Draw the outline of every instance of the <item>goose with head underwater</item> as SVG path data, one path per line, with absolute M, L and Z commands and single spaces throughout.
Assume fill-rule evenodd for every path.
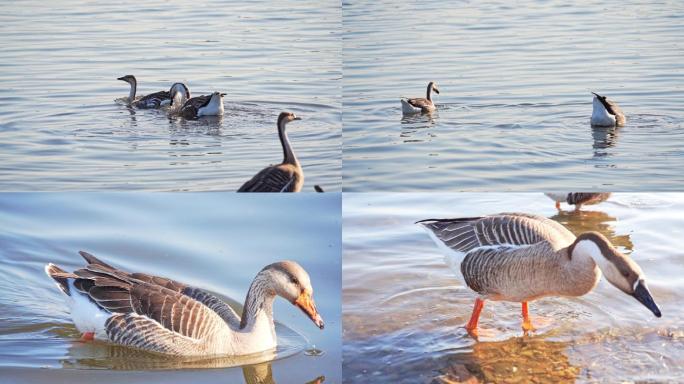
M 188 87 L 183 83 L 174 83 L 168 91 L 160 91 L 140 97 L 136 99 L 137 85 L 137 79 L 132 75 L 127 75 L 116 79 L 129 83 L 130 87 L 128 102 L 131 106 L 144 109 L 153 108 L 159 108 L 163 106 L 167 106 L 171 104 L 174 94 L 177 92 L 187 99 L 190 99 L 190 92 Z
M 596 93 L 592 92 L 594 96 L 592 103 L 593 108 L 590 123 L 594 126 L 605 126 L 609 127 L 618 126 L 622 126 L 627 122 L 624 114 L 618 105 L 614 101 L 610 100 L 605 96 L 602 96 Z
M 286 126 L 289 122 L 302 119 L 293 113 L 289 112 L 282 112 L 279 116 L 277 122 L 277 126 L 279 138 L 283 151 L 283 161 L 279 164 L 267 167 L 262 170 L 241 186 L 238 192 L 300 192 L 304 182 L 304 176 L 302 168 L 292 148 L 286 132 Z
M 402 111 L 404 114 L 427 113 L 433 112 L 436 108 L 434 103 L 431 98 L 432 93 L 433 91 L 438 94 L 440 93 L 436 83 L 431 81 L 427 87 L 426 98 L 411 98 L 407 99 L 403 98 L 401 100 L 402 107 Z
M 547 296 L 579 297 L 594 289 L 603 273 L 608 282 L 624 293 L 633 297 L 646 307 L 657 317 L 661 317 L 661 312 L 648 290 L 644 272 L 631 258 L 618 251 L 605 236 L 597 232 L 587 232 L 576 236 L 560 223 L 544 217 L 519 213 L 504 213 L 481 217 L 446 219 L 428 219 L 419 221 L 434 241 L 445 253 L 447 263 L 464 285 L 478 294 L 470 320 L 465 327 L 470 335 L 477 336 L 479 316 L 486 300 L 517 302 L 522 304 L 523 330 L 527 332 L 534 329 L 528 316 L 528 302 Z
M 180 356 L 230 356 L 251 354 L 276 348 L 277 342 L 273 317 L 273 302 L 278 295 L 303 311 L 321 330 L 325 325 L 316 308 L 313 298 L 313 290 L 308 273 L 294 261 L 281 261 L 266 266 L 256 275 L 249 288 L 241 316 L 221 300 L 207 291 L 169 279 L 143 273 L 131 273 L 116 268 L 85 252 L 79 252 L 86 261 L 86 266 L 71 272 L 67 272 L 50 263 L 44 269 L 65 296 L 75 325 L 87 341 L 94 339 L 157 353 Z

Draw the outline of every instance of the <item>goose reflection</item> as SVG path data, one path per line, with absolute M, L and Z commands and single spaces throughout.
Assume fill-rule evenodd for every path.
M 548 341 L 540 337 L 515 337 L 504 341 L 475 343 L 470 353 L 458 353 L 449 358 L 448 366 L 440 370 L 440 375 L 432 382 L 439 383 L 464 382 L 529 382 L 531 377 L 544 378 L 544 382 L 574 382 L 578 377 L 581 371 L 580 367 L 573 364 L 567 354 L 570 343 L 558 341 Z
M 549 218 L 567 226 L 574 234 L 578 235 L 581 233 L 591 231 L 598 231 L 609 239 L 613 245 L 623 247 L 630 252 L 633 250 L 633 244 L 629 234 L 625 234 L 621 235 L 617 234 L 613 225 L 618 219 L 602 211 L 581 211 L 559 211 Z
M 275 359 L 276 353 L 272 351 L 247 356 L 190 358 L 172 357 L 159 355 L 143 351 L 105 343 L 75 341 L 69 348 L 67 353 L 69 357 L 61 360 L 62 367 L 66 369 L 104 369 L 134 371 L 196 369 L 207 369 L 224 368 L 241 366 L 245 384 L 276 384 L 273 375 L 271 361 Z M 306 384 L 319 384 L 325 381 L 325 376 L 318 376 Z
M 401 130 L 400 137 L 404 143 L 415 142 L 422 142 L 426 140 L 412 137 L 424 129 L 430 128 L 435 125 L 437 113 L 436 110 L 434 113 L 426 114 L 422 114 L 404 115 L 401 120 Z
M 598 158 L 604 157 L 609 155 L 608 149 L 614 147 L 617 142 L 619 129 L 615 127 L 592 127 L 593 148 L 594 152 L 593 157 Z

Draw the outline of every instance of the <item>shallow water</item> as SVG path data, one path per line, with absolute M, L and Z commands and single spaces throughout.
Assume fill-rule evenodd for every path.
M 684 179 L 680 168 L 684 161 L 683 52 L 684 26 L 680 4 L 609 1 L 564 5 L 559 2 L 522 1 L 505 7 L 499 2 L 475 2 L 433 1 L 429 3 L 382 1 L 344 4 L 344 88 L 344 191 L 373 191 L 468 190 L 472 191 L 577 189 L 624 190 L 679 190 Z M 627 116 L 627 125 L 619 129 L 592 129 L 589 123 L 592 107 L 592 90 L 617 101 Z M 399 97 L 424 97 L 428 81 L 436 80 L 442 93 L 436 96 L 437 110 L 433 115 L 402 118 Z
M 343 206 L 343 360 L 344 382 L 375 382 L 408 383 L 463 379 L 473 375 L 486 382 L 590 382 L 679 381 L 684 373 L 684 309 L 681 305 L 684 267 L 679 242 L 684 232 L 681 217 L 684 212 L 684 194 L 614 194 L 609 201 L 579 211 L 557 212 L 552 201 L 540 193 L 383 194 L 352 194 L 345 194 Z M 479 324 L 484 331 L 478 343 L 468 336 L 462 326 L 469 320 L 475 295 L 459 283 L 444 262 L 442 254 L 422 228 L 413 224 L 418 219 L 475 216 L 509 211 L 527 212 L 551 217 L 578 233 L 591 229 L 602 232 L 623 252 L 630 255 L 644 270 L 651 291 L 663 314 L 659 319 L 634 299 L 602 280 L 594 291 L 580 298 L 546 298 L 530 303 L 530 314 L 537 331 L 527 337 L 522 336 L 519 303 L 486 302 Z
M 338 2 L 263 1 L 236 3 L 211 2 L 198 8 L 193 2 L 150 1 L 97 1 L 77 4 L 61 1 L 0 2 L 0 26 L 2 59 L 0 75 L 0 190 L 137 190 L 174 191 L 235 190 L 263 167 L 282 161 L 282 151 L 276 131 L 276 115 L 285 110 L 297 113 L 304 120 L 288 125 L 290 140 L 306 174 L 305 190 L 312 190 L 315 183 L 330 191 L 341 190 L 341 34 L 341 10 Z M 202 118 L 198 120 L 170 119 L 163 112 L 152 110 L 131 110 L 114 100 L 128 95 L 129 85 L 115 78 L 133 73 L 137 78 L 139 95 L 168 89 L 174 81 L 186 82 L 194 96 L 217 91 L 226 92 L 224 118 Z
M 0 347 L 0 376 L 3 382 L 79 381 L 118 382 L 260 382 L 305 383 L 323 377 L 329 382 L 341 382 L 340 299 L 341 279 L 340 194 L 316 194 L 277 196 L 190 193 L 184 194 L 103 193 L 0 194 L 0 201 Z M 290 259 L 299 262 L 310 274 L 317 306 L 327 326 L 322 332 L 302 313 L 284 300 L 277 299 L 274 308 L 279 346 L 277 351 L 237 358 L 172 359 L 98 342 L 80 342 L 80 333 L 73 327 L 62 295 L 43 271 L 44 264 L 51 261 L 69 271 L 83 265 L 78 250 L 86 250 L 125 270 L 146 272 L 174 279 L 215 292 L 240 311 L 249 284 L 260 269 L 277 260 Z M 314 348 L 323 352 L 318 356 L 310 356 Z

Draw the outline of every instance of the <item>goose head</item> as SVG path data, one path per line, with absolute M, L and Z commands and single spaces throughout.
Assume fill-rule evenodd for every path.
M 301 118 L 290 112 L 281 112 L 278 118 L 278 125 L 280 126 L 296 120 L 301 120 Z
M 292 261 L 282 261 L 266 266 L 260 273 L 265 277 L 269 284 L 269 288 L 277 295 L 282 297 L 301 310 L 313 321 L 315 325 L 321 329 L 324 329 L 324 322 L 317 311 L 313 296 L 313 290 L 308 273 L 298 264 Z
M 137 81 L 134 75 L 126 75 L 118 78 L 116 79 L 119 80 L 129 83 L 133 86 L 137 85 Z
M 224 96 L 226 96 L 226 93 L 214 92 L 213 91 L 210 102 L 222 102 Z
M 428 88 L 431 88 L 435 93 L 439 94 L 440 92 L 436 83 L 435 82 L 431 82 L 428 84 Z
M 661 317 L 661 312 L 651 295 L 647 287 L 644 274 L 640 267 L 629 257 L 616 250 L 607 238 L 598 232 L 586 232 L 577 237 L 574 243 L 569 247 L 569 253 L 571 257 L 580 256 L 588 256 L 592 258 L 601 270 L 606 278 L 611 284 L 625 293 L 632 296 L 645 306 L 657 317 Z
M 174 97 L 176 92 L 178 92 L 182 94 L 185 99 L 186 100 L 190 99 L 191 95 L 188 87 L 183 83 L 174 83 L 171 87 L 169 91 L 169 95 L 170 93 L 172 100 Z

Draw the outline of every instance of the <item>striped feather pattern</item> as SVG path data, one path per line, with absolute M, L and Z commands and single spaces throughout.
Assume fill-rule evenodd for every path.
M 169 91 L 160 91 L 142 97 L 133 102 L 132 105 L 139 108 L 160 108 L 162 101 L 171 101 L 171 96 Z
M 504 214 L 483 217 L 448 219 L 431 219 L 419 221 L 430 230 L 446 245 L 453 250 L 461 252 L 467 252 L 482 246 L 513 245 L 529 245 L 544 241 L 554 242 L 559 238 L 571 242 L 574 237 L 566 228 L 554 221 L 540 216 L 517 213 Z
M 437 239 L 454 251 L 466 253 L 460 264 L 460 271 L 467 286 L 484 297 L 495 300 L 525 301 L 552 294 L 579 296 L 591 290 L 598 280 L 598 271 L 592 261 L 572 260 L 568 255 L 568 247 L 575 241 L 575 236 L 561 224 L 541 216 L 516 213 L 506 213 L 484 217 L 447 219 L 432 219 L 420 221 L 424 226 L 434 233 Z M 582 271 L 589 273 L 577 273 Z
M 258 173 L 241 187 L 237 192 L 299 192 L 303 183 L 303 179 L 301 169 L 298 165 L 288 164 L 279 164 L 279 165 L 268 167 Z

